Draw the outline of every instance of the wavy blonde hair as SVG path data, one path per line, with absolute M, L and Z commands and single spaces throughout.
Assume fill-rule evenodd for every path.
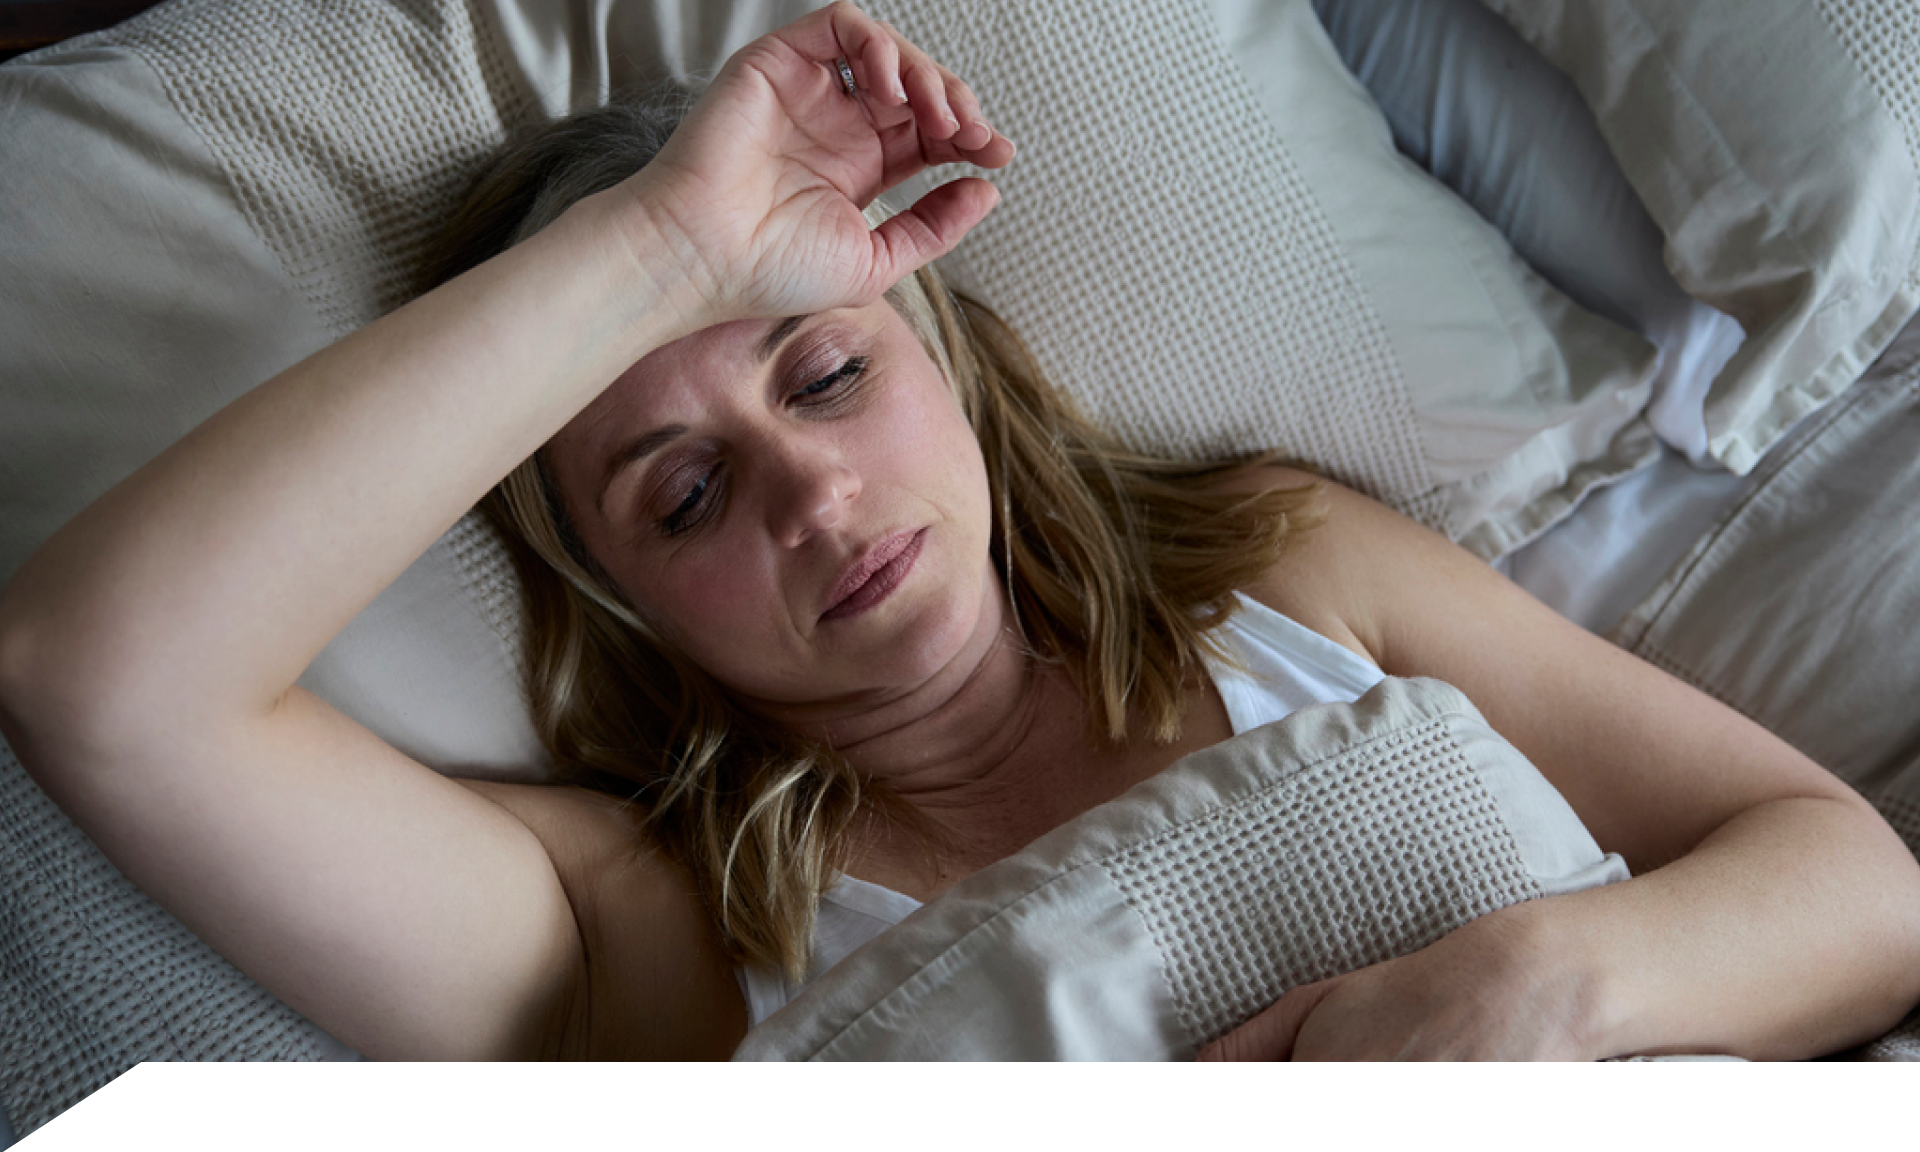
M 1221 481 L 1271 459 L 1175 462 L 1131 451 L 1080 415 L 1047 380 L 1017 335 L 984 306 L 948 290 L 929 266 L 886 293 L 948 382 L 982 445 L 994 514 L 992 558 L 1031 656 L 1061 668 L 1089 705 L 1089 740 L 1114 746 L 1140 739 L 1169 743 L 1180 731 L 1187 690 L 1204 674 L 1203 657 L 1225 658 L 1209 635 L 1235 611 L 1234 592 L 1264 574 L 1296 531 L 1310 525 L 1311 487 L 1226 496 Z M 864 811 L 912 817 L 877 785 L 864 784 L 832 748 L 782 729 L 736 706 L 722 686 L 656 635 L 580 543 L 541 452 L 520 465 L 488 494 L 481 506 L 505 537 L 526 590 L 529 626 L 528 690 L 538 732 L 567 778 L 641 803 L 652 835 L 689 868 L 736 958 L 780 967 L 798 979 L 807 966 L 819 895 L 843 868 L 853 825 Z M 505 150 L 484 173 L 450 228 L 434 278 L 447 279 L 535 233 L 571 205 L 635 172 L 658 150 L 690 102 L 688 92 L 624 99 L 555 123 Z

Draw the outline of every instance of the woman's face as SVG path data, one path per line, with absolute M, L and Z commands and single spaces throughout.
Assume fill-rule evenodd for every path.
M 559 433 L 548 446 L 548 464 L 586 548 L 662 637 L 750 703 L 860 705 L 894 699 L 942 670 L 1000 618 L 989 548 L 990 498 L 979 444 L 939 371 L 890 305 L 882 303 L 777 322 L 736 322 L 699 332 L 647 355 Z

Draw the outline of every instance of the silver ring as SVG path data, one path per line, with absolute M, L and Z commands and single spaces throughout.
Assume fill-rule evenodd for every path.
M 841 82 L 848 96 L 853 97 L 857 96 L 857 87 L 854 75 L 849 63 L 845 57 L 838 57 L 834 61 Z

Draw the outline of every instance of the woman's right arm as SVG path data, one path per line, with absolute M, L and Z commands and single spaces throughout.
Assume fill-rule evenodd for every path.
M 947 250 L 992 206 L 992 190 L 965 181 L 870 234 L 858 211 L 874 195 L 930 163 L 961 159 L 994 166 L 1011 155 L 1004 138 L 946 126 L 949 103 L 970 113 L 972 99 L 953 83 L 930 91 L 925 57 L 847 5 L 834 5 L 750 46 L 731 60 L 662 156 L 628 183 L 581 203 L 536 237 L 314 356 L 239 399 L 89 507 L 39 549 L 0 596 L 0 729 L 38 780 L 126 874 L 245 971 L 365 1054 L 420 1056 L 530 1055 L 559 1016 L 582 960 L 578 926 L 541 841 L 501 806 L 411 762 L 293 683 L 319 649 L 487 491 L 647 351 L 712 323 L 866 303 L 915 266 Z M 889 92 L 897 75 L 913 98 L 847 98 L 822 62 L 847 55 L 868 91 Z

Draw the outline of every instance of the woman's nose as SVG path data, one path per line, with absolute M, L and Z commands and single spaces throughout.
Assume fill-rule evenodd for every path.
M 805 542 L 813 534 L 839 527 L 847 519 L 850 503 L 860 494 L 860 477 L 836 452 L 819 446 L 789 446 L 780 455 L 779 466 L 769 471 L 771 524 L 776 540 L 790 548 Z

